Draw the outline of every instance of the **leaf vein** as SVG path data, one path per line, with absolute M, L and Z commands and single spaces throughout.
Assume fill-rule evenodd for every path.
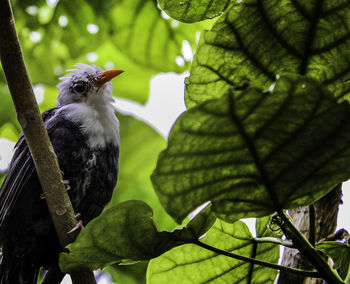
M 249 61 L 255 65 L 261 72 L 271 80 L 275 80 L 275 74 L 267 69 L 265 67 L 248 49 L 244 44 L 242 39 L 240 35 L 234 26 L 226 19 L 226 23 L 233 33 L 235 35 L 237 42 Z
M 258 1 L 257 3 L 258 3 L 257 7 L 267 28 L 275 38 L 281 45 L 284 48 L 291 54 L 298 58 L 301 58 L 301 54 L 299 54 L 297 50 L 291 45 L 277 32 L 273 26 L 273 25 L 268 17 L 262 1 Z

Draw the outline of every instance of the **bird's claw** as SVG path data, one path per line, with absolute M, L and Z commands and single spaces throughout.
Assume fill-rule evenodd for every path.
M 69 180 L 62 180 L 61 182 L 63 183 L 67 191 L 70 190 L 71 186 L 70 188 L 70 184 Z
M 65 188 L 67 191 L 71 189 L 69 180 L 62 180 L 61 182 L 64 184 Z M 45 199 L 45 194 L 43 193 L 40 194 L 40 199 Z
M 69 180 L 63 179 L 61 182 L 63 183 L 67 191 L 70 190 L 71 186 L 70 188 L 70 184 Z M 64 177 L 64 171 L 60 170 L 62 177 Z
M 79 231 L 79 232 L 84 228 L 83 223 L 80 219 L 75 226 L 75 227 L 71 229 L 71 230 L 67 232 L 67 234 L 71 234 L 77 231 L 78 229 Z

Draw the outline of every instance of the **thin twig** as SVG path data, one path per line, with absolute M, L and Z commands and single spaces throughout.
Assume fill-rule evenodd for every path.
M 295 248 L 295 247 L 292 242 L 289 241 L 271 237 L 263 237 L 261 238 L 254 238 L 254 241 L 258 243 L 271 243 L 275 244 L 280 245 L 291 248 Z

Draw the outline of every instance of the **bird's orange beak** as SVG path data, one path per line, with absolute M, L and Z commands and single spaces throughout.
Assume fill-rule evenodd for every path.
M 110 70 L 102 72 L 97 76 L 97 79 L 95 83 L 96 86 L 99 87 L 101 86 L 115 77 L 119 75 L 125 71 L 123 70 Z

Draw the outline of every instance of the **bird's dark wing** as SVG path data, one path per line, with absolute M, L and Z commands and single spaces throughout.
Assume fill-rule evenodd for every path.
M 14 205 L 23 188 L 35 172 L 35 167 L 28 147 L 24 137 L 23 133 L 21 133 L 19 140 L 16 145 L 14 155 L 10 164 L 9 171 L 1 187 L 0 192 L 0 232 L 2 232 L 6 220 L 9 215 L 12 211 Z M 44 122 L 54 115 L 56 108 L 45 111 L 42 115 Z

